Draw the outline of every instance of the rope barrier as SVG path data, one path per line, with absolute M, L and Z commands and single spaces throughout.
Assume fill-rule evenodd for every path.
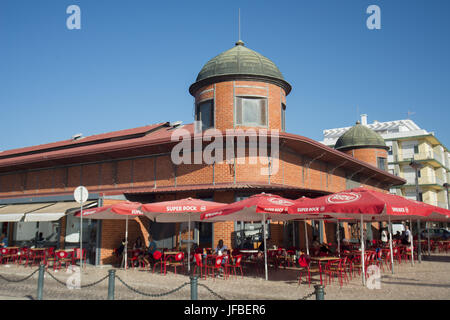
M 123 281 L 120 277 L 116 275 L 116 278 L 126 287 L 130 290 L 134 292 L 145 296 L 154 297 L 160 297 L 164 296 L 169 295 L 176 292 L 180 290 L 187 285 L 191 284 L 188 282 L 185 283 L 180 286 L 179 287 L 167 292 L 159 294 L 155 294 L 145 293 L 134 288 L 129 285 Z
M 80 285 L 80 288 L 86 288 L 94 286 L 100 283 L 108 278 L 108 275 L 90 284 L 82 285 Z M 47 272 L 50 276 L 52 278 L 58 283 L 62 285 L 67 286 L 67 282 L 62 281 L 58 279 L 53 275 L 49 272 L 47 270 Z
M 15 283 L 25 281 L 32 277 L 33 275 L 39 271 L 39 269 L 37 269 L 28 276 L 22 279 L 18 280 L 9 279 L 1 275 L 0 274 L 0 278 L 8 282 L 13 282 Z
M 203 284 L 198 284 L 198 286 L 204 287 L 206 289 L 212 294 L 222 300 L 227 300 L 227 299 L 221 296 L 210 289 L 210 288 Z
M 314 290 L 312 293 L 308 294 L 305 296 L 297 300 L 306 300 L 315 295 L 316 292 Z

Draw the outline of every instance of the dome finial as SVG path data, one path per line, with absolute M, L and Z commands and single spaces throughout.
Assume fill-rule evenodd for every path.
M 235 44 L 237 46 L 242 45 L 240 46 L 244 46 L 244 42 L 242 40 L 238 40 Z

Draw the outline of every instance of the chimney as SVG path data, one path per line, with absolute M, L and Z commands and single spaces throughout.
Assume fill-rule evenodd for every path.
M 361 124 L 363 125 L 367 125 L 367 114 L 362 114 L 361 117 Z

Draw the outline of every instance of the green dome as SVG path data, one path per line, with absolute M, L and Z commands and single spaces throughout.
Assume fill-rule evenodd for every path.
M 335 145 L 335 149 L 343 151 L 348 149 L 368 147 L 377 148 L 382 148 L 387 150 L 388 148 L 385 143 L 383 138 L 377 133 L 366 126 L 362 125 L 357 121 L 356 125 L 340 136 Z
M 197 89 L 209 84 L 222 81 L 237 80 L 241 80 L 262 81 L 272 83 L 280 86 L 285 89 L 287 95 L 291 91 L 291 87 L 289 83 L 285 81 L 277 66 L 269 59 L 254 51 L 245 47 L 243 41 L 238 41 L 234 47 L 218 55 L 206 63 L 199 73 L 195 83 L 189 88 L 189 92 L 193 95 Z

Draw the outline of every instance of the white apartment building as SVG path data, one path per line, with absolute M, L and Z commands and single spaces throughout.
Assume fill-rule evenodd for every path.
M 415 170 L 410 165 L 412 160 L 421 165 L 418 176 L 419 194 L 420 200 L 426 203 L 449 209 L 448 183 L 450 182 L 450 152 L 435 136 L 433 132 L 429 132 L 419 127 L 416 123 L 409 119 L 384 122 L 375 121 L 369 124 L 367 121 L 367 115 L 363 114 L 361 117 L 361 124 L 365 125 L 379 134 L 384 138 L 386 145 L 390 148 L 388 152 L 388 170 L 392 173 L 405 179 L 408 182 L 404 185 L 392 188 L 390 192 L 416 200 L 415 175 Z M 324 139 L 321 143 L 333 148 L 337 140 L 342 134 L 351 128 L 350 126 L 341 128 L 327 129 L 323 131 Z

